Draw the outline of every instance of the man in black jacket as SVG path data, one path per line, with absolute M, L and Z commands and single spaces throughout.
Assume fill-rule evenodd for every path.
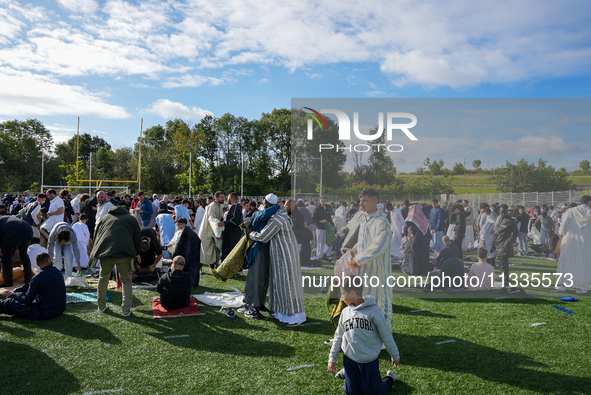
M 462 205 L 463 204 L 456 203 L 451 210 L 455 216 L 454 226 L 452 240 L 453 244 L 457 246 L 459 250 L 459 255 L 458 257 L 461 261 L 463 258 L 462 243 L 465 236 L 466 228 L 466 214 Z
M 183 257 L 185 261 L 183 271 L 190 273 L 193 283 L 193 287 L 198 287 L 200 278 L 199 276 L 200 262 L 201 241 L 198 235 L 191 228 L 187 226 L 187 218 L 182 217 L 177 220 L 177 228 L 181 233 L 178 241 L 176 245 L 173 257 L 179 256 L 179 255 Z
M 0 288 L 13 286 L 13 269 L 12 258 L 16 251 L 18 251 L 19 259 L 23 265 L 24 273 L 24 279 L 25 283 L 30 282 L 32 277 L 31 264 L 27 252 L 33 233 L 31 225 L 21 219 L 11 216 L 0 216 L 0 247 L 2 254 L 1 260 L 4 283 L 0 284 Z
M 495 228 L 495 232 L 493 237 L 492 246 L 490 250 L 491 253 L 496 250 L 496 254 L 499 260 L 499 265 L 504 278 L 503 288 L 507 288 L 505 286 L 509 281 L 509 258 L 514 257 L 513 247 L 519 233 L 516 222 L 508 215 L 508 208 L 506 204 L 501 205 L 499 214 L 500 218 Z
M 293 223 L 293 230 L 297 241 L 300 246 L 300 266 L 306 266 L 310 265 L 311 249 L 310 241 L 314 238 L 312 234 L 306 226 L 304 218 L 302 214 L 297 207 L 293 207 L 293 201 L 289 198 L 286 202 L 285 207 Z
M 331 248 L 326 245 L 326 240 L 325 227 L 327 222 L 332 223 L 331 210 L 330 206 L 326 205 L 326 198 L 321 197 L 319 205 L 315 209 L 312 215 L 312 221 L 316 226 L 317 230 L 316 235 L 316 240 L 317 244 L 316 255 L 318 260 L 325 258 L 325 254 L 329 252 Z
M 528 232 L 528 228 L 530 217 L 526 212 L 525 207 L 521 206 L 519 208 L 519 214 L 515 215 L 515 219 L 518 225 L 518 236 L 519 240 L 518 251 L 520 255 L 527 255 L 528 251 L 527 236 Z
M 168 310 L 173 310 L 185 308 L 190 304 L 191 293 L 193 286 L 193 281 L 189 273 L 183 271 L 185 264 L 185 259 L 181 256 L 176 256 L 173 260 L 170 271 L 164 274 L 160 279 L 156 290 L 160 293 L 160 302 L 163 307 Z

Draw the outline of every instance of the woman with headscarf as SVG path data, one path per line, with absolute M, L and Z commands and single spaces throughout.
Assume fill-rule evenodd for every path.
M 410 253 L 410 274 L 415 275 L 427 275 L 429 271 L 429 244 L 431 237 L 428 220 L 425 216 L 422 209 L 417 203 L 409 207 L 408 215 L 406 219 L 405 235 L 412 234 L 412 241 Z

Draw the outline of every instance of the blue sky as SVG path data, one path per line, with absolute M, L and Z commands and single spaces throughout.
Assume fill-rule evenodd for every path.
M 25 0 L 0 0 L 0 120 L 38 118 L 51 130 L 56 141 L 64 141 L 75 133 L 77 116 L 81 116 L 81 131 L 101 136 L 115 147 L 133 144 L 139 133 L 141 117 L 146 128 L 176 117 L 195 123 L 208 112 L 218 116 L 227 112 L 253 119 L 276 108 L 288 108 L 293 97 L 367 98 L 460 98 L 591 97 L 591 2 L 509 1 L 482 2 L 464 1 L 375 1 L 362 3 L 355 1 L 192 1 L 53 0 L 29 2 Z M 590 158 L 587 133 L 558 131 L 540 136 L 549 142 L 570 144 L 580 140 L 582 149 L 572 155 L 562 152 L 545 152 L 549 162 L 573 168 L 573 163 Z M 489 158 L 492 166 L 519 159 L 507 153 Z M 440 157 L 450 165 L 456 156 L 443 149 Z M 515 142 L 526 136 L 517 134 L 507 138 Z

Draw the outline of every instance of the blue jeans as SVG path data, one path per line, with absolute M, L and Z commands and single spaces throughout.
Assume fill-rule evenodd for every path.
M 549 232 L 545 229 L 543 227 L 540 231 L 541 237 L 541 243 L 542 245 L 547 244 L 548 239 L 547 232 Z
M 521 252 L 527 253 L 528 251 L 527 237 L 527 233 L 523 232 L 519 232 L 518 237 L 518 251 Z
M 345 372 L 345 381 L 343 389 L 346 395 L 384 395 L 388 393 L 390 388 L 386 382 L 382 380 L 379 371 L 379 358 L 377 358 L 373 361 L 368 363 L 357 363 L 346 356 L 343 357 L 343 361 Z

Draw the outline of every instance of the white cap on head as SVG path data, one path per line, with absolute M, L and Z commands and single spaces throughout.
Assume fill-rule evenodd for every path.
M 278 200 L 278 197 L 275 195 L 271 193 L 267 195 L 266 194 L 265 199 L 266 201 L 272 204 L 277 204 Z

